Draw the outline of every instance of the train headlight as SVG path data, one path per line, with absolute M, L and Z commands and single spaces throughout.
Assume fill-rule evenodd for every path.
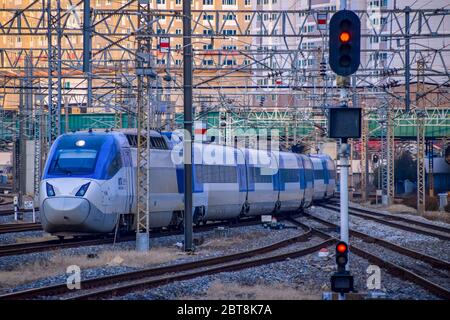
M 81 186 L 79 190 L 77 191 L 76 196 L 82 196 L 80 197 L 84 196 L 87 191 L 90 184 L 90 183 L 91 182 L 87 183 Z
M 46 192 L 48 197 L 52 197 L 55 196 L 55 192 L 53 186 L 51 184 L 47 183 L 46 184 Z

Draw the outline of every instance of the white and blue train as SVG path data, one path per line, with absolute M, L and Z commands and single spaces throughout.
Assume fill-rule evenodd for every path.
M 43 174 L 40 193 L 40 213 L 44 231 L 63 237 L 69 235 L 75 236 L 113 232 L 117 227 L 129 231 L 135 229 L 136 191 L 137 138 L 135 129 L 105 132 L 80 132 L 64 134 L 57 138 L 50 150 Z M 193 143 L 193 179 L 194 207 L 193 219 L 196 224 L 217 220 L 238 219 L 243 216 L 252 216 L 297 211 L 310 206 L 312 202 L 331 198 L 335 191 L 335 164 L 328 155 L 306 155 L 277 151 L 266 151 Z M 183 220 L 183 166 L 173 161 L 173 146 L 167 135 L 151 132 L 150 182 L 150 228 L 180 226 Z M 214 154 L 214 161 L 205 160 L 205 153 Z M 263 156 L 266 161 L 259 161 Z

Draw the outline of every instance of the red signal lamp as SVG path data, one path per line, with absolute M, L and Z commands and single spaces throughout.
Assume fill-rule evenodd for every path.
M 347 250 L 347 246 L 346 244 L 341 242 L 341 243 L 338 244 L 336 248 L 337 252 L 341 253 L 345 253 Z
M 350 41 L 350 33 L 346 31 L 343 31 L 339 36 L 339 38 L 342 43 L 346 43 Z

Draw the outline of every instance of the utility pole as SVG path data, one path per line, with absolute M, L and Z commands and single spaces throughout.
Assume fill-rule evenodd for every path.
M 119 129 L 123 127 L 122 120 L 122 113 L 121 109 L 123 108 L 122 89 L 122 68 L 120 63 L 115 63 L 115 84 L 114 105 L 115 103 L 114 111 L 115 109 L 114 118 L 114 127 L 115 129 Z
M 192 163 L 193 159 L 192 152 L 192 108 L 193 98 L 192 85 L 193 77 L 192 72 L 193 54 L 191 42 L 191 0 L 183 0 L 183 81 L 184 121 L 184 128 L 185 132 L 183 141 L 184 145 L 184 191 L 184 231 L 185 235 L 184 250 L 188 252 L 193 250 L 193 233 L 192 218 L 193 212 L 192 179 Z
M 406 6 L 408 7 L 405 7 L 405 65 L 405 112 L 408 113 L 410 112 L 410 7 Z
M 67 96 L 64 99 L 64 108 L 65 126 L 65 133 L 68 133 L 69 131 L 69 100 Z
M 368 157 L 368 143 L 369 139 L 368 116 L 367 114 L 365 117 L 363 113 L 362 124 L 362 132 L 360 152 L 361 152 L 361 173 L 360 177 L 362 198 L 363 202 L 366 202 L 368 198 L 368 178 L 369 174 Z
M 48 51 L 48 111 L 49 115 L 48 132 L 48 141 L 50 145 L 60 134 L 61 129 L 60 125 L 60 121 L 62 93 L 61 91 L 62 85 L 61 61 L 62 57 L 61 46 L 62 35 L 61 22 L 61 5 L 60 0 L 56 0 L 56 12 L 55 17 L 52 13 L 52 0 L 47 0 L 47 29 Z M 53 31 L 56 30 L 57 39 L 55 45 L 53 42 Z M 54 76 L 55 72 L 58 80 L 54 81 Z M 57 92 L 55 97 L 54 92 L 55 86 Z
M 151 15 L 150 0 L 139 0 L 138 4 L 139 8 L 138 27 L 139 31 L 138 38 L 138 44 L 136 62 L 136 71 L 138 87 L 137 96 L 137 121 L 138 125 L 137 132 L 138 145 L 137 152 L 137 216 L 136 241 L 136 250 L 144 252 L 149 250 L 150 246 L 149 234 L 150 195 L 150 162 L 151 132 L 152 102 L 151 104 L 152 95 L 151 84 L 156 75 L 153 69 L 151 47 L 151 38 L 152 34 L 151 23 Z
M 395 157 L 394 151 L 395 153 L 394 126 L 394 122 L 392 116 L 393 113 L 389 104 L 387 106 L 386 124 L 387 132 L 386 140 L 387 138 L 387 204 L 390 205 L 393 203 L 395 196 L 395 165 L 394 161 Z
M 424 85 L 425 78 L 424 74 L 425 70 L 425 60 L 417 60 L 417 79 L 416 100 L 417 110 L 416 108 L 417 130 L 417 212 L 421 215 L 423 215 L 425 211 L 425 141 L 425 103 L 423 97 L 425 90 Z
M 92 54 L 92 36 L 91 15 L 91 11 L 90 0 L 83 0 L 83 72 L 85 73 L 87 80 L 87 96 L 86 107 L 88 111 L 92 105 L 92 64 L 91 60 Z
M 428 150 L 428 161 L 429 159 L 428 166 L 428 181 L 429 195 L 430 197 L 434 197 L 434 157 L 433 140 L 429 140 L 427 144 Z
M 33 108 L 35 122 L 34 129 L 34 153 L 35 151 L 34 158 L 34 200 L 38 202 L 39 196 L 40 184 L 42 164 L 42 139 L 43 135 L 42 126 L 43 117 L 42 110 L 42 103 L 43 103 L 41 99 L 37 100 L 35 105 Z

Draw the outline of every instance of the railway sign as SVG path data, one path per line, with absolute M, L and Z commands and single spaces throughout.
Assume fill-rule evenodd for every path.
M 327 22 L 328 14 L 326 13 L 322 13 L 318 12 L 316 17 L 317 21 L 317 29 L 320 30 L 326 30 L 327 28 Z
M 162 37 L 161 36 L 159 45 L 160 49 L 160 52 L 163 53 L 168 53 L 170 49 L 170 38 L 166 37 Z
M 31 201 L 24 201 L 24 208 L 28 210 L 30 210 L 34 209 L 34 203 L 31 199 Z

